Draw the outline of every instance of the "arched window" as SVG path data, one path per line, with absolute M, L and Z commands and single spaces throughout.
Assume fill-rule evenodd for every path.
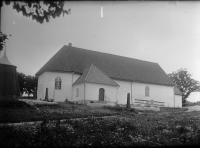
M 77 87 L 76 92 L 76 97 L 79 97 L 79 89 Z
M 145 96 L 149 96 L 149 87 L 147 85 L 145 88 Z
M 55 89 L 61 89 L 61 79 L 58 75 L 58 77 L 56 77 L 55 82 Z

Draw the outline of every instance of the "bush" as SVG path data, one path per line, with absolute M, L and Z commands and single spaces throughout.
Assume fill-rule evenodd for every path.
M 50 108 L 52 109 L 57 108 L 55 109 L 62 107 L 58 104 L 35 104 L 35 107 L 42 108 Z
M 9 146 L 50 146 L 54 147 L 61 146 L 65 147 L 69 146 L 76 147 L 81 147 L 85 146 L 90 147 L 115 147 L 119 146 L 142 147 L 146 146 L 153 147 L 161 146 L 190 145 L 199 145 L 200 128 L 199 130 L 200 119 L 198 116 L 194 117 L 190 117 L 190 113 L 171 113 L 165 114 L 161 113 L 151 114 L 135 115 L 135 117 L 125 116 L 109 118 L 95 118 L 91 116 L 87 119 L 83 119 L 65 120 L 63 123 L 59 120 L 55 121 L 49 121 L 49 112 L 44 111 L 42 114 L 44 115 L 43 122 L 32 125 L 28 124 L 17 126 L 0 126 L 0 147 Z
M 139 112 L 135 109 L 133 108 L 129 108 L 131 109 L 124 107 L 116 106 L 112 107 L 114 106 L 105 106 L 102 108 L 107 109 L 120 112 L 128 112 L 126 111 L 130 112 L 137 113 Z
M 25 102 L 21 101 L 20 101 L 16 99 L 6 98 L 8 99 L 1 99 L 0 102 L 0 107 L 4 107 L 8 108 L 13 107 L 30 107 L 30 105 Z

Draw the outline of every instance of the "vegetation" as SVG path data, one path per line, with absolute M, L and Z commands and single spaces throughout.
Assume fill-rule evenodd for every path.
M 66 10 L 64 8 L 64 1 L 42 1 L 44 2 L 36 1 L 19 1 L 13 2 L 9 1 L 5 1 L 5 3 L 4 4 L 3 1 L 0 3 L 0 7 L 1 7 L 6 4 L 7 5 L 13 5 L 13 9 L 15 9 L 18 13 L 22 13 L 22 15 L 26 17 L 30 17 L 37 22 L 41 24 L 46 20 L 46 22 L 50 22 L 48 21 L 52 18 L 60 17 L 60 15 L 70 14 L 71 10 L 70 9 Z
M 6 45 L 5 46 L 6 40 L 8 40 L 8 36 L 5 34 L 1 32 L 0 33 L 0 51 L 3 50 L 3 49 Z M 9 36 L 11 36 L 10 34 Z
M 40 121 L 47 115 L 51 118 L 48 120 L 55 120 L 75 118 L 79 118 L 93 116 L 99 117 L 104 116 L 120 115 L 120 111 L 116 111 L 108 109 L 100 108 L 90 107 L 83 105 L 74 104 L 66 103 L 60 103 L 56 105 L 37 105 L 31 106 L 22 101 L 15 100 L 11 99 L 6 99 L 8 100 L 0 100 L 0 123 L 10 123 L 23 122 Z
M 29 95 L 34 94 L 37 86 L 38 78 L 38 77 L 27 75 L 26 75 L 22 73 L 17 72 L 19 85 L 20 91 L 20 95 L 23 95 L 24 93 L 28 94 L 28 96 L 29 98 Z
M 92 107 L 71 103 L 60 103 L 56 105 L 39 105 L 31 106 L 23 102 L 11 99 L 1 100 L 0 105 L 0 123 L 7 123 L 29 121 L 36 121 L 40 120 L 43 122 L 36 122 L 32 124 L 27 123 L 19 125 L 0 124 L 0 147 L 24 146 L 22 147 L 31 146 L 69 146 L 80 147 L 84 146 L 93 147 L 103 147 L 126 146 L 150 146 L 148 147 L 157 146 L 192 145 L 196 145 L 200 144 L 200 112 L 195 111 L 191 112 L 164 112 L 144 111 L 139 113 L 135 109 L 131 109 L 123 107 Z M 96 117 L 106 116 L 108 115 L 120 115 L 112 118 L 93 118 Z M 6 104 L 5 101 L 9 101 L 11 102 Z M 82 117 L 78 119 L 74 119 L 74 118 Z M 88 118 L 81 118 L 86 117 Z M 65 119 L 67 120 L 60 120 Z
M 183 100 L 182 98 L 183 104 L 187 101 L 186 100 L 192 92 L 200 92 L 200 82 L 198 82 L 198 81 L 191 78 L 191 74 L 189 74 L 189 73 L 186 69 L 182 69 L 182 68 L 178 70 L 175 72 L 171 72 L 173 73 L 168 74 L 170 78 L 171 78 L 174 83 L 175 81 L 175 83 L 179 89 L 183 94 Z
M 93 118 L 92 116 L 87 119 L 71 120 L 67 120 L 63 122 L 59 120 L 55 121 L 49 121 L 50 115 L 47 114 L 42 123 L 29 124 L 25 124 L 16 126 L 10 126 L 6 125 L 0 126 L 0 142 L 1 147 L 6 146 L 54 146 L 62 146 L 64 147 L 69 146 L 80 147 L 84 146 L 91 147 L 103 147 L 126 146 L 147 146 L 151 147 L 156 146 L 194 145 L 200 144 L 200 117 L 199 119 L 200 112 L 175 113 L 147 112 L 142 113 L 144 114 L 139 114 L 129 115 L 113 118 Z

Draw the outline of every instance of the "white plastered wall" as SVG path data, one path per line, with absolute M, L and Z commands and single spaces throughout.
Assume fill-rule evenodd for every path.
M 182 96 L 180 95 L 175 95 L 175 107 L 182 107 Z
M 117 96 L 118 104 L 126 104 L 127 102 L 127 94 L 130 93 L 130 97 L 131 97 L 131 84 L 132 82 L 117 80 L 113 80 L 120 86 L 117 91 Z M 131 104 L 135 101 L 133 99 L 129 98 L 132 100 L 130 100 Z M 133 100 L 133 102 L 131 101 Z
M 116 86 L 113 86 L 101 84 L 89 83 L 85 83 L 85 96 L 86 100 L 90 100 L 99 101 L 99 90 L 100 88 L 104 88 L 105 92 L 105 96 L 109 98 L 109 100 L 104 100 L 107 101 L 116 102 L 117 88 Z
M 84 84 L 82 83 L 83 84 L 74 85 L 73 88 L 73 97 L 72 101 L 77 101 L 84 100 Z M 77 89 L 79 89 L 79 93 L 77 97 Z
M 43 85 L 44 79 L 44 74 L 43 72 L 40 76 L 39 74 L 38 81 L 37 94 L 37 100 L 44 99 L 45 96 L 43 96 L 45 92 L 43 92 L 44 90 L 43 91 L 44 87 Z
M 165 102 L 165 105 L 168 106 L 174 107 L 174 98 L 175 98 L 175 101 L 179 100 L 175 105 L 179 105 L 181 99 L 177 95 L 177 97 L 172 94 L 174 94 L 172 86 L 167 86 L 151 84 L 140 83 L 132 82 L 118 80 L 114 80 L 114 81 L 121 86 L 117 89 L 117 87 L 106 85 L 100 84 L 86 83 L 86 99 L 91 100 L 98 100 L 99 91 L 100 87 L 105 89 L 105 95 L 112 101 L 116 102 L 116 97 L 118 101 L 118 104 L 126 104 L 127 102 L 127 94 L 130 93 L 130 98 L 131 96 L 131 83 L 132 85 L 132 95 L 131 104 L 134 103 L 134 99 L 138 99 L 149 100 L 153 99 L 155 101 Z M 71 73 L 51 72 L 43 72 L 38 78 L 38 82 L 37 99 L 43 99 L 45 98 L 45 94 L 46 88 L 48 88 L 48 92 L 49 98 L 55 98 L 55 101 L 65 101 L 66 98 L 71 101 L 73 101 L 72 96 L 74 100 L 75 91 L 72 95 L 72 82 L 73 84 L 80 76 L 81 75 Z M 55 90 L 55 77 L 60 76 L 62 80 L 62 83 L 61 90 Z M 145 97 L 145 87 L 149 85 L 150 91 L 150 95 L 149 97 Z M 80 86 L 79 95 L 84 97 L 84 93 L 82 96 L 81 91 L 84 87 L 85 86 Z M 76 90 L 73 87 L 73 91 Z M 90 90 L 95 90 L 93 91 Z M 72 81 L 73 78 L 73 82 Z
M 39 100 L 41 97 L 41 99 L 45 99 L 45 96 L 46 88 L 48 88 L 48 97 L 50 98 L 54 98 L 54 101 L 58 102 L 62 102 L 65 101 L 66 97 L 70 102 L 72 98 L 72 83 L 74 82 L 77 80 L 80 75 L 75 74 L 67 72 L 66 73 L 58 72 L 44 72 L 39 76 L 38 81 L 37 99 Z M 61 89 L 55 89 L 55 80 L 58 75 L 61 79 L 62 80 L 61 85 Z M 73 82 L 72 81 L 72 74 L 73 76 Z
M 151 100 L 163 102 L 165 102 L 165 106 L 174 107 L 174 93 L 173 86 L 169 86 L 159 85 L 151 84 L 139 83 L 133 82 L 132 89 L 133 97 L 134 99 Z M 148 86 L 149 88 L 149 97 L 145 96 L 145 87 Z
M 154 84 L 141 83 L 125 81 L 118 80 L 114 80 L 114 81 L 121 86 L 118 88 L 117 95 L 118 104 L 126 104 L 127 102 L 127 94 L 130 93 L 130 98 L 132 93 L 131 103 L 131 104 L 134 103 L 134 99 L 149 100 L 153 99 L 155 101 L 165 102 L 165 106 L 175 107 L 174 106 L 174 97 L 173 86 L 156 85 Z M 148 97 L 145 96 L 145 87 L 148 86 L 150 90 L 149 91 L 150 96 Z M 132 86 L 132 92 L 131 91 L 131 84 Z

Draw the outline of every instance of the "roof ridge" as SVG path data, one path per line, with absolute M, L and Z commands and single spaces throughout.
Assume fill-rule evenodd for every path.
M 152 62 L 138 59 L 134 58 L 132 58 L 124 56 L 113 54 L 112 53 L 100 52 L 95 50 L 91 50 L 77 47 L 72 46 L 74 47 L 72 48 L 81 49 L 81 50 L 84 49 L 82 50 L 93 51 L 94 52 L 106 54 L 116 56 L 125 58 L 132 59 L 136 60 L 150 63 L 154 63 L 154 64 L 158 62 Z M 63 45 L 69 47 L 71 46 L 65 45 Z

